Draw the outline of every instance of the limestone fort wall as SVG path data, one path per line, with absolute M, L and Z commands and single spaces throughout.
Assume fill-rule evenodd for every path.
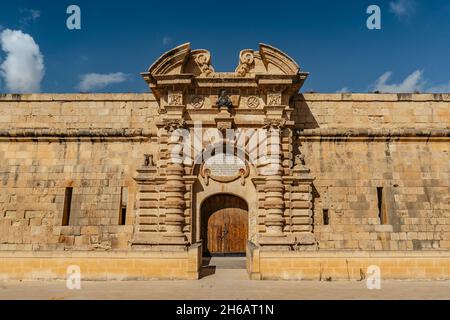
M 340 95 L 305 95 L 304 101 L 298 101 L 297 121 L 305 130 L 301 145 L 306 157 L 305 161 L 310 166 L 316 190 L 314 210 L 315 228 L 322 249 L 403 250 L 450 249 L 450 225 L 449 133 L 450 113 L 448 95 L 417 94 L 403 95 L 344 94 Z M 382 210 L 386 215 L 386 224 L 380 224 L 377 187 L 381 194 Z M 324 209 L 328 210 L 329 224 L 324 226 Z
M 132 236 L 137 190 L 133 178 L 144 159 L 142 155 L 159 152 L 156 141 L 157 101 L 152 94 L 35 94 L 31 95 L 3 95 L 0 100 L 0 250 L 127 250 Z M 409 95 L 385 94 L 303 94 L 296 97 L 294 117 L 297 129 L 301 131 L 299 142 L 314 181 L 314 232 L 317 237 L 319 250 L 448 250 L 450 246 L 450 212 L 449 159 L 450 95 L 417 94 Z M 71 219 L 69 226 L 62 226 L 65 191 L 66 187 L 73 187 Z M 119 225 L 120 208 L 126 204 L 126 225 Z M 379 210 L 386 214 L 384 224 L 380 223 Z M 379 208 L 380 198 L 383 207 Z
M 0 151 L 2 179 L 0 201 L 0 250 L 21 250 L 108 249 L 126 249 L 133 230 L 135 185 L 133 177 L 145 154 L 156 151 L 150 141 L 157 108 L 151 106 L 156 103 L 150 94 L 128 94 L 124 95 L 41 95 L 3 96 L 0 103 Z M 71 219 L 69 226 L 61 226 L 66 187 L 73 187 Z M 126 188 L 128 196 L 124 201 L 127 207 L 125 225 L 118 225 L 121 202 L 122 188 Z

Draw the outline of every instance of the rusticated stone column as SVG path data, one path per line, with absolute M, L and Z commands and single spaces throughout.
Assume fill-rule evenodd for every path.
M 168 139 L 168 150 L 169 156 L 166 169 L 166 182 L 164 188 L 166 194 L 165 209 L 166 214 L 165 219 L 166 232 L 164 234 L 163 238 L 164 244 L 185 246 L 187 242 L 183 229 L 185 220 L 184 215 L 186 205 L 184 197 L 186 188 L 183 177 L 184 175 L 184 169 L 182 151 L 180 144 L 182 138 L 181 135 L 176 132 L 177 129 L 184 129 L 184 121 L 178 120 L 169 120 L 165 122 L 165 127 L 169 136 Z
M 285 250 L 289 249 L 290 239 L 284 234 L 283 229 L 285 223 L 284 212 L 284 187 L 282 177 L 283 172 L 282 167 L 281 142 L 281 132 L 285 125 L 285 120 L 281 119 L 272 119 L 266 121 L 266 128 L 268 134 L 267 147 L 268 166 L 264 169 L 263 174 L 266 178 L 265 188 L 264 186 L 265 196 L 264 208 L 266 212 L 266 216 L 264 221 L 266 228 L 266 232 L 260 240 L 260 244 L 271 250 Z
M 266 197 L 265 201 L 266 217 L 265 221 L 267 236 L 271 236 L 278 237 L 283 236 L 283 226 L 284 222 L 283 215 L 284 207 L 283 194 L 284 188 L 282 181 L 281 155 L 280 130 L 282 130 L 283 124 L 281 121 L 270 121 L 266 123 L 266 128 L 268 136 L 267 145 L 267 155 L 269 164 L 266 168 L 265 174 L 267 175 L 265 189 Z
M 283 232 L 284 218 L 283 219 L 284 205 L 283 194 L 284 188 L 281 176 L 274 175 L 266 178 L 265 191 L 266 195 L 265 202 L 264 206 L 266 210 L 266 216 L 265 220 L 266 230 L 266 236 L 273 237 L 280 237 L 284 236 Z
M 312 183 L 314 179 L 311 177 L 309 168 L 305 164 L 304 156 L 299 148 L 299 154 L 296 155 L 293 169 L 292 170 L 292 176 L 290 179 L 292 184 L 290 198 L 291 196 L 291 231 L 295 236 L 297 250 L 312 250 L 316 248 L 316 240 L 313 231 L 313 222 L 312 203 L 313 199 L 312 190 Z

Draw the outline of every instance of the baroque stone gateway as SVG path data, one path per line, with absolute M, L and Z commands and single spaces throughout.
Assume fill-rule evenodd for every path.
M 142 75 L 152 92 L 147 94 L 53 94 L 1 95 L 0 100 L 0 279 L 66 279 L 68 266 L 79 266 L 82 279 L 199 279 L 203 256 L 245 254 L 249 277 L 253 279 L 365 279 L 369 266 L 378 266 L 384 279 L 450 279 L 450 273 L 450 94 L 300 94 L 300 89 L 308 76 L 288 55 L 269 45 L 260 44 L 259 50 L 241 50 L 235 72 L 215 72 L 210 53 L 205 50 L 192 50 L 189 44 L 184 44 L 164 54 Z

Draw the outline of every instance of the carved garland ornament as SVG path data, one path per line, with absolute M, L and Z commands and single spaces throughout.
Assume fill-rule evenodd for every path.
M 164 120 L 164 128 L 167 132 L 171 133 L 179 129 L 182 129 L 186 127 L 186 122 L 182 119 L 168 119 Z

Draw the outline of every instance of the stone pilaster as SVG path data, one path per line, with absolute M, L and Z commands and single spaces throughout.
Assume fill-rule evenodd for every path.
M 284 212 L 285 205 L 284 202 L 284 193 L 282 160 L 281 131 L 284 128 L 286 121 L 282 119 L 267 119 L 265 127 L 268 135 L 267 155 L 268 161 L 268 165 L 264 168 L 263 173 L 265 177 L 265 184 L 264 188 L 265 196 L 264 207 L 266 214 L 264 221 L 266 229 L 265 234 L 259 239 L 259 244 L 262 245 L 264 250 L 289 250 L 293 242 L 292 237 L 288 237 L 283 231 L 285 223 Z
M 184 181 L 184 168 L 182 150 L 180 144 L 182 138 L 180 134 L 174 131 L 184 128 L 184 121 L 165 119 L 165 127 L 169 136 L 167 142 L 168 155 L 166 171 L 166 182 L 164 186 L 164 190 L 166 194 L 166 199 L 164 205 L 166 214 L 165 219 L 166 232 L 163 235 L 162 244 L 183 247 L 187 245 L 187 240 L 183 230 L 185 219 L 184 215 L 186 206 L 185 197 L 186 187 Z
M 303 155 L 299 149 L 300 153 L 295 157 L 295 164 L 292 170 L 292 176 L 286 179 L 290 181 L 291 186 L 290 201 L 291 205 L 290 212 L 291 232 L 295 238 L 295 249 L 299 250 L 308 249 L 315 249 L 316 240 L 313 231 L 313 178 L 311 177 L 309 168 L 305 165 Z
M 135 178 L 138 188 L 137 210 L 134 229 L 134 236 L 132 240 L 132 245 L 133 249 L 150 250 L 155 250 L 155 246 L 160 243 L 160 235 L 164 228 L 164 214 L 159 202 L 164 201 L 164 195 L 161 191 L 161 187 L 166 181 L 157 175 L 158 170 L 154 164 L 152 155 L 145 155 L 144 160 L 144 164 L 137 170 L 138 174 Z

